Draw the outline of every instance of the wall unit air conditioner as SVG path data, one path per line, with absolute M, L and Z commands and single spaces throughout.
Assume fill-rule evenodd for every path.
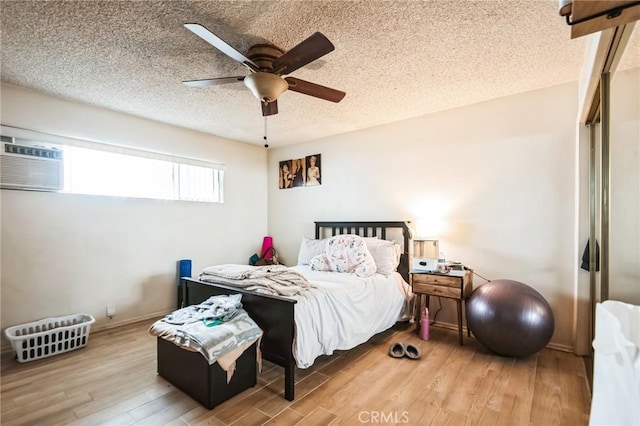
M 0 153 L 0 188 L 48 191 L 59 191 L 63 189 L 63 154 L 61 150 L 17 143 L 2 142 L 2 149 Z

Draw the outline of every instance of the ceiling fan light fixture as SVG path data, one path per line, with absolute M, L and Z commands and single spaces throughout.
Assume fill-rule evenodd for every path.
M 281 76 L 266 72 L 256 72 L 244 78 L 244 83 L 258 100 L 265 102 L 273 102 L 283 93 L 288 89 L 288 84 Z

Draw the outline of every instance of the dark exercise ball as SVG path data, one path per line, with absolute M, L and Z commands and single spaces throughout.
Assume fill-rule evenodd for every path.
M 537 352 L 546 346 L 551 339 L 554 331 L 554 317 L 550 306 L 540 293 L 525 284 L 510 280 L 495 280 L 484 284 L 474 290 L 466 302 L 467 326 L 479 342 L 497 354 L 512 357 L 525 357 Z

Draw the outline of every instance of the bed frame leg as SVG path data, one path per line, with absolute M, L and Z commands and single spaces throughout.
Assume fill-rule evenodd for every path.
M 285 367 L 285 399 L 289 401 L 293 401 L 294 399 L 295 372 L 295 367 L 294 363 L 290 363 L 289 365 Z

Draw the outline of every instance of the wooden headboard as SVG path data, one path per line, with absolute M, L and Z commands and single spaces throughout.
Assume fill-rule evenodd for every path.
M 411 231 L 407 222 L 401 221 L 387 221 L 353 222 L 349 221 L 345 222 L 315 222 L 315 238 L 319 239 L 342 234 L 355 234 L 364 237 L 378 237 L 382 239 L 396 241 L 402 245 L 402 253 L 399 266 L 398 271 L 407 283 L 409 280 L 409 252 L 411 237 Z

